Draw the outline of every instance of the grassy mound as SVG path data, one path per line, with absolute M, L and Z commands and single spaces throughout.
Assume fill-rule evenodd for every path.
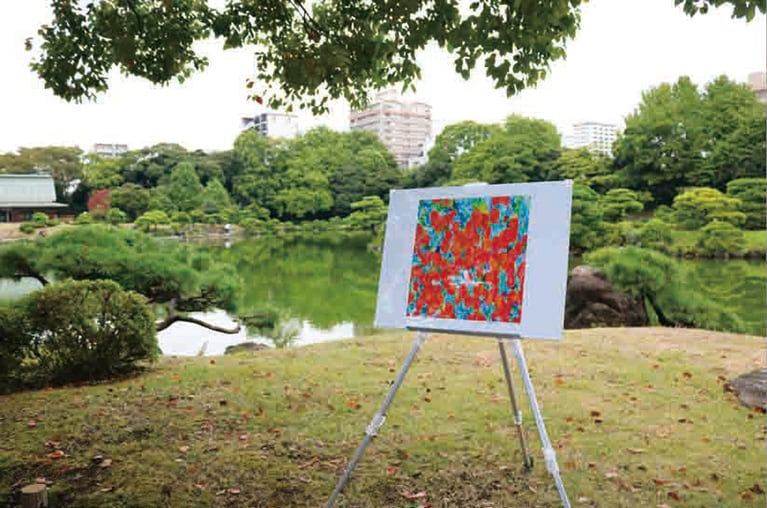
M 0 398 L 0 506 L 13 505 L 23 484 L 48 481 L 51 506 L 84 507 L 315 507 L 323 505 L 386 392 L 411 343 L 412 334 L 375 336 L 291 350 L 261 351 L 252 356 L 162 360 L 156 369 L 140 377 L 110 384 L 28 392 Z M 563 480 L 574 506 L 764 506 L 765 450 L 764 417 L 744 407 L 722 389 L 724 380 L 763 365 L 763 342 L 760 338 L 694 330 L 656 329 L 597 329 L 568 332 L 563 343 L 525 342 L 525 350 L 552 442 L 556 447 Z M 526 476 L 511 416 L 496 344 L 491 340 L 439 335 L 427 341 L 391 408 L 386 423 L 360 463 L 338 507 L 462 507 L 559 506 L 557 492 L 544 466 L 526 398 L 522 398 L 528 436 L 537 462 L 533 472 Z

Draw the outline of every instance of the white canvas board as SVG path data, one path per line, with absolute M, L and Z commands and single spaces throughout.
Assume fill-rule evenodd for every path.
M 547 339 L 561 339 L 564 317 L 572 191 L 572 181 L 492 185 L 478 184 L 458 187 L 427 188 L 391 191 L 378 294 L 375 325 L 382 328 L 404 328 L 495 336 Z M 450 247 L 440 252 L 438 242 L 447 245 L 447 228 L 452 227 L 454 232 L 466 225 L 467 206 L 476 203 L 489 219 L 478 228 L 464 227 L 478 233 L 471 238 L 491 234 L 499 235 L 504 228 L 522 233 L 520 229 L 512 229 L 511 221 L 520 228 L 525 209 L 527 214 L 526 244 L 523 252 L 494 250 L 491 259 L 483 254 L 485 270 L 478 270 L 473 260 L 461 259 L 463 250 L 458 248 L 460 231 L 451 236 Z M 482 319 L 476 312 L 468 319 L 466 307 L 456 294 L 460 285 L 467 302 L 472 291 L 486 292 L 504 285 L 504 296 L 499 297 L 503 307 L 482 305 Z M 491 267 L 512 258 L 518 267 L 524 265 L 515 290 L 507 289 L 512 277 L 505 277 L 502 283 Z M 474 264 L 475 268 L 468 277 L 463 273 L 447 273 L 455 269 L 455 265 Z M 429 298 L 440 285 L 448 302 L 435 303 Z M 419 220 L 419 205 L 423 217 L 431 217 L 441 225 L 423 218 L 418 234 L 419 250 L 414 251 Z M 462 225 L 445 226 L 443 220 L 451 216 Z M 414 263 L 419 266 L 421 277 L 415 276 L 411 284 Z M 489 237 L 477 240 L 477 244 L 488 245 Z M 426 241 L 423 232 L 427 230 L 433 233 Z M 436 304 L 441 310 L 428 313 Z M 442 282 L 435 281 L 437 271 Z M 496 208 L 502 211 L 500 220 Z

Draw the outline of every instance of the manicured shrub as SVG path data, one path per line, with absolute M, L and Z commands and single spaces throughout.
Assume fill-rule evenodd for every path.
M 738 209 L 746 215 L 746 220 L 744 224 L 744 229 L 755 230 L 765 230 L 767 209 L 766 203 L 767 195 L 767 179 L 763 178 L 742 178 L 733 180 L 727 183 L 727 195 L 740 200 L 741 204 Z
M 28 326 L 26 315 L 23 310 L 13 302 L 0 302 L 0 393 L 4 393 L 20 387 L 23 382 L 23 363 L 29 343 Z
M 640 227 L 637 233 L 637 241 L 640 246 L 657 250 L 666 253 L 670 252 L 673 239 L 672 236 L 672 229 L 669 224 L 662 220 L 655 218 L 647 222 Z
M 674 222 L 681 228 L 687 230 L 696 230 L 714 220 L 724 221 L 737 226 L 742 225 L 746 219 L 746 214 L 737 210 L 741 203 L 739 199 L 730 197 L 713 188 L 694 188 L 679 194 L 673 200 Z
M 742 254 L 745 243 L 745 236 L 742 230 L 739 229 L 727 222 L 715 220 L 700 229 L 696 245 L 699 253 L 704 256 L 723 257 Z
M 36 227 L 33 223 L 29 222 L 24 222 L 20 224 L 19 229 L 22 233 L 26 234 L 30 234 L 36 230 Z
M 58 384 L 68 382 L 106 379 L 131 372 L 137 368 L 137 362 L 154 359 L 158 352 L 153 314 L 149 309 L 146 298 L 137 293 L 122 290 L 116 282 L 103 280 L 65 280 L 47 286 L 27 296 L 25 300 L 25 308 L 31 345 L 30 352 L 39 380 L 48 383 Z
M 93 224 L 93 217 L 87 212 L 83 212 L 77 216 L 74 222 L 77 225 Z

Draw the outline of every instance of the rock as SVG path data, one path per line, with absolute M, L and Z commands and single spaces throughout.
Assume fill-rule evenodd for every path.
M 743 404 L 749 407 L 758 407 L 762 409 L 767 409 L 767 368 L 763 368 L 742 375 L 728 382 L 725 388 L 732 390 Z
M 565 315 L 565 329 L 599 327 L 647 326 L 649 322 L 645 306 L 643 302 L 628 295 L 615 291 L 603 273 L 595 268 L 581 265 L 574 268 L 568 276 Z
M 225 355 L 240 353 L 251 352 L 255 352 L 266 349 L 270 349 L 267 345 L 250 341 L 230 346 L 225 349 Z

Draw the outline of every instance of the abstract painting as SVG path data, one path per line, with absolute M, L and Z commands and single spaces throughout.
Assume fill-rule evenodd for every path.
M 506 323 L 521 323 L 531 196 L 525 195 L 501 196 L 431 199 L 421 199 L 418 204 L 417 220 L 410 272 L 406 313 L 407 317 L 422 317 Z

